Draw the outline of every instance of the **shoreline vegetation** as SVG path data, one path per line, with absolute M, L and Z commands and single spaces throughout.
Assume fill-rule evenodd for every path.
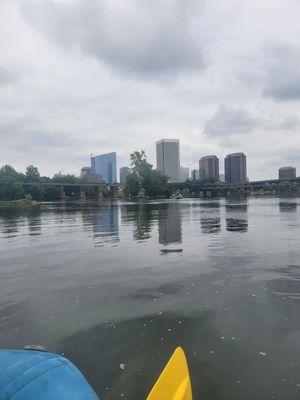
M 300 186 L 294 183 L 284 182 L 274 185 L 266 182 L 261 188 L 254 191 L 242 186 L 235 185 L 225 188 L 223 183 L 207 181 L 208 182 L 186 180 L 185 182 L 181 182 L 175 187 L 168 182 L 168 177 L 155 169 L 147 160 L 145 152 L 143 151 L 135 151 L 131 154 L 130 173 L 127 177 L 124 189 L 116 190 L 114 194 L 116 198 L 136 201 L 134 200 L 168 199 L 175 191 L 185 198 L 193 198 L 200 197 L 201 188 L 206 188 L 206 198 L 246 196 L 264 196 L 299 195 L 300 191 Z M 51 178 L 46 176 L 41 176 L 37 167 L 30 165 L 26 168 L 25 174 L 17 171 L 10 165 L 5 165 L 0 168 L 0 206 L 34 206 L 43 201 L 55 201 L 60 200 L 61 195 L 59 186 L 45 186 L 46 183 L 65 184 L 75 184 L 79 187 L 75 188 L 67 185 L 63 188 L 65 200 L 75 200 L 81 197 L 80 189 L 80 184 L 88 183 L 87 178 L 70 174 L 64 175 L 60 173 L 55 175 Z M 83 194 L 84 200 L 92 200 L 96 198 L 110 198 L 111 195 L 108 187 L 101 188 L 100 197 L 98 188 L 89 187 L 85 189 Z
M 12 200 L 0 200 L 0 207 L 29 207 L 36 206 L 40 205 L 40 202 L 35 200 L 24 198 L 26 199 Z

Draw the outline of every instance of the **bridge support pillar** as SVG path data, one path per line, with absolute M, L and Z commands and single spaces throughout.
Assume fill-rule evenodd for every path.
M 112 199 L 116 199 L 118 196 L 117 197 L 118 192 L 118 188 L 114 186 L 110 186 L 110 196 Z
M 98 187 L 98 199 L 100 202 L 103 201 L 104 198 L 103 193 L 100 187 Z
M 60 200 L 65 200 L 66 198 L 65 189 L 64 191 L 64 187 L 62 184 L 60 187 Z
M 81 187 L 80 190 L 80 201 L 85 201 L 86 199 L 86 194 L 84 188 Z

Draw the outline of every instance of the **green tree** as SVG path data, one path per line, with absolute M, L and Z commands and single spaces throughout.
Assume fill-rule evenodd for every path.
M 26 167 L 25 177 L 26 175 L 26 181 L 31 183 L 32 182 L 40 182 L 40 174 L 38 168 L 32 165 L 30 165 Z
M 8 165 L 4 165 L 0 170 L 0 200 L 16 200 L 21 198 L 24 196 L 24 192 L 22 182 L 22 174 L 19 174 L 12 166 Z
M 45 192 L 45 190 L 42 185 L 38 182 L 33 182 L 30 186 L 26 186 L 25 191 L 26 195 L 30 195 L 32 199 L 39 201 L 43 200 Z
M 190 196 L 190 192 L 189 188 L 184 188 L 182 193 L 183 197 L 187 197 L 186 198 Z
M 10 178 L 16 180 L 18 180 L 20 175 L 12 166 L 8 165 L 5 165 L 1 167 L 0 172 L 0 179 Z
M 58 173 L 53 176 L 52 181 L 58 183 L 78 183 L 79 178 L 78 178 L 74 175 L 69 174 L 65 175 Z
M 152 197 L 164 195 L 164 196 L 169 194 L 167 183 L 168 178 L 160 173 L 159 171 L 154 171 L 151 164 L 147 160 L 144 150 L 140 152 L 136 151 L 131 154 L 131 163 L 132 171 L 128 176 L 126 180 L 125 189 L 125 193 L 128 195 L 137 196 L 139 192 L 144 192 L 146 196 Z

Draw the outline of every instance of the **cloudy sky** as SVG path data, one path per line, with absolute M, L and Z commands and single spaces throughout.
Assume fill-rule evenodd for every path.
M 89 164 L 90 153 L 98 154 L 117 150 L 118 167 L 128 165 L 130 151 L 144 149 L 150 161 L 155 165 L 155 141 L 163 137 L 181 139 L 181 165 L 196 169 L 200 156 L 215 153 L 219 158 L 222 172 L 224 155 L 231 152 L 242 151 L 247 155 L 249 176 L 250 180 L 276 177 L 278 168 L 283 165 L 300 166 L 300 0 L 0 0 L 0 164 L 9 163 L 21 170 L 31 163 L 38 166 L 42 174 L 50 175 L 58 171 L 78 174 L 81 166 Z

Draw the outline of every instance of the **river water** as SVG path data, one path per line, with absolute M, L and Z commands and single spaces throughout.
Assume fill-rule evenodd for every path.
M 174 200 L 143 203 L 105 202 L 101 204 L 80 204 L 48 203 L 32 209 L 0 209 L 0 345 L 4 348 L 20 348 L 29 344 L 43 344 L 50 351 L 64 354 L 80 368 L 103 400 L 123 398 L 144 400 L 153 383 L 176 346 L 183 346 L 187 354 L 195 399 L 231 400 L 300 399 L 300 199 L 252 198 L 236 200 Z

